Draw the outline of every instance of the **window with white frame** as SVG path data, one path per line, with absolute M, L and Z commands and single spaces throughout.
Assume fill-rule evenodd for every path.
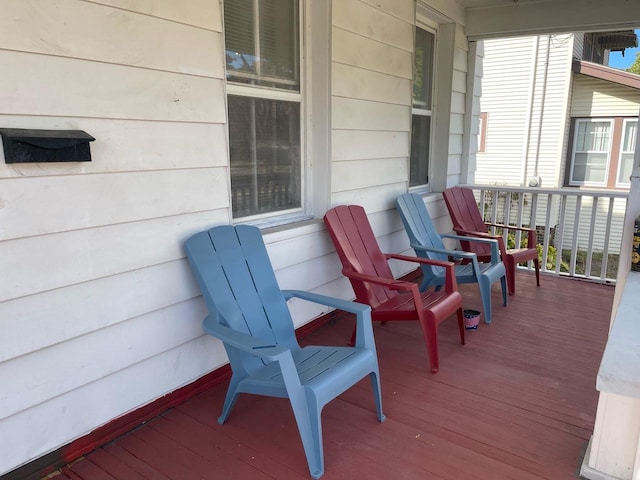
M 638 120 L 628 119 L 624 119 L 622 133 L 622 140 L 618 165 L 617 185 L 622 186 L 630 186 L 630 177 L 632 173 L 635 150 L 637 138 L 638 126 Z
M 613 121 L 600 119 L 577 119 L 576 123 L 574 139 L 570 181 L 571 185 L 592 185 L 605 186 L 607 182 L 607 176 L 611 150 L 611 138 L 613 127 Z
M 579 118 L 573 119 L 572 137 L 571 142 L 572 148 L 569 155 L 569 166 L 567 178 L 567 185 L 615 188 L 628 188 L 633 162 L 638 122 L 637 118 Z
M 436 33 L 416 26 L 415 33 L 415 40 L 412 117 L 411 128 L 411 142 L 410 165 L 409 186 L 414 187 L 427 185 L 429 180 L 429 165 L 430 161 L 433 107 L 434 62 L 436 42 Z
M 234 218 L 265 217 L 300 211 L 302 207 L 302 122 L 300 5 L 298 0 L 224 0 L 226 66 L 232 211 Z

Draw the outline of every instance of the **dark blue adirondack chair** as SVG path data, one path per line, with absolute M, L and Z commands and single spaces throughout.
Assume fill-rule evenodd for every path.
M 484 313 L 485 323 L 491 323 L 491 288 L 494 282 L 500 280 L 502 289 L 503 305 L 507 306 L 507 295 L 506 272 L 504 264 L 500 259 L 497 240 L 463 237 L 456 235 L 441 235 L 436 231 L 423 200 L 419 195 L 411 193 L 405 193 L 397 199 L 396 205 L 410 240 L 411 247 L 415 250 L 417 257 L 435 260 L 446 260 L 450 257 L 464 259 L 470 263 L 455 266 L 455 275 L 458 284 L 471 283 L 478 283 L 480 290 Z M 452 239 L 486 243 L 491 250 L 491 261 L 487 263 L 479 263 L 475 253 L 446 249 L 441 238 L 448 238 Z M 420 287 L 421 292 L 434 285 L 438 290 L 445 282 L 445 272 L 443 268 L 427 264 L 421 264 L 423 279 Z
M 381 400 L 378 363 L 371 322 L 369 306 L 312 293 L 294 290 L 282 291 L 278 285 L 259 230 L 255 227 L 224 225 L 196 234 L 186 242 L 185 249 L 210 313 L 203 322 L 203 330 L 222 340 L 231 364 L 232 375 L 219 423 L 225 423 L 239 393 L 250 393 L 275 397 L 289 398 L 299 430 L 311 475 L 317 480 L 324 472 L 321 420 L 321 409 L 330 401 L 368 375 L 372 385 L 379 422 L 384 421 Z M 292 296 L 356 314 L 357 327 L 355 347 L 314 346 L 300 347 L 296 339 L 294 327 L 286 302 Z

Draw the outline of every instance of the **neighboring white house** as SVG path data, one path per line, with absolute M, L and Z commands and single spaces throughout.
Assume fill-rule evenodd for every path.
M 91 162 L 14 163 L 0 152 L 0 476 L 47 454 L 64 458 L 64 446 L 228 363 L 221 344 L 201 331 L 205 308 L 182 249 L 186 237 L 217 224 L 248 222 L 261 226 L 280 285 L 345 297 L 353 297 L 320 218 L 331 205 L 348 203 L 364 205 L 384 251 L 406 251 L 409 243 L 393 206 L 396 197 L 410 189 L 423 193 L 442 230 L 449 226 L 440 193 L 445 187 L 468 182 L 473 174 L 480 94 L 475 40 L 511 34 L 628 27 L 627 22 L 640 23 L 640 5 L 626 0 L 610 0 L 604 8 L 581 9 L 583 0 L 530 1 L 480 0 L 282 0 L 276 9 L 256 0 L 4 0 L 0 17 L 0 129 L 82 130 L 93 136 Z M 292 304 L 296 326 L 305 324 L 324 311 L 296 302 Z
M 481 184 L 533 185 L 548 188 L 572 188 L 628 190 L 640 107 L 640 76 L 605 66 L 610 49 L 622 50 L 638 44 L 634 31 L 624 32 L 557 34 L 486 40 L 484 44 L 480 136 L 475 177 L 475 182 Z M 609 252 L 619 252 L 625 203 L 618 199 L 613 208 L 614 219 Z M 602 220 L 594 238 L 594 248 L 602 250 L 608 205 L 602 202 L 597 207 L 597 216 Z M 573 232 L 574 204 L 569 203 L 565 220 L 565 249 L 569 245 Z M 593 200 L 586 197 L 580 209 L 582 218 L 590 218 Z M 579 248 L 589 241 L 589 221 L 579 231 Z M 553 226 L 559 221 L 559 207 L 554 207 Z

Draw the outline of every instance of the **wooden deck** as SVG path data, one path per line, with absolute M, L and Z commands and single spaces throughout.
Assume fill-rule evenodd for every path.
M 374 326 L 379 355 L 386 422 L 378 424 L 368 381 L 362 382 L 325 407 L 323 417 L 326 472 L 323 479 L 481 479 L 492 480 L 575 479 L 587 442 L 592 432 L 597 399 L 594 381 L 606 339 L 614 289 L 607 286 L 543 275 L 541 288 L 536 288 L 533 274 L 518 273 L 517 294 L 506 308 L 499 303 L 499 288 L 494 284 L 494 319 L 492 325 L 481 324 L 477 331 L 467 332 L 467 346 L 460 346 L 454 318 L 442 324 L 439 331 L 441 370 L 436 374 L 429 373 L 425 348 L 417 322 L 396 322 Z M 166 479 L 186 480 L 197 479 L 310 479 L 290 407 L 286 400 L 241 395 L 227 425 L 216 424 L 226 389 L 226 383 L 200 395 L 59 471 L 57 479 L 111 480 Z M 350 336 L 352 320 L 343 316 L 334 324 L 327 324 L 303 340 L 309 343 L 344 343 Z M 482 309 L 476 286 L 462 286 L 466 308 Z

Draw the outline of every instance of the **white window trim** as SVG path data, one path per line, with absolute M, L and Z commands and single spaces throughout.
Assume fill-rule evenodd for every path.
M 287 101 L 300 104 L 300 199 L 301 207 L 297 208 L 235 218 L 232 213 L 233 207 L 232 203 L 231 176 L 229 170 L 229 204 L 230 218 L 234 224 L 251 224 L 263 229 L 289 223 L 304 221 L 310 218 L 307 186 L 309 181 L 307 177 L 309 173 L 309 163 L 307 159 L 307 131 L 308 115 L 306 101 L 307 56 L 305 52 L 307 48 L 307 38 L 304 32 L 307 28 L 306 13 L 309 9 L 308 0 L 299 0 L 299 45 L 298 54 L 300 86 L 300 91 L 291 91 L 261 86 L 251 86 L 225 79 L 225 99 L 230 95 L 271 100 Z
M 625 182 L 619 182 L 620 173 L 622 166 L 622 155 L 625 153 L 634 155 L 635 150 L 630 152 L 623 152 L 624 138 L 624 134 L 626 130 L 626 126 L 628 122 L 634 122 L 637 124 L 636 129 L 636 136 L 640 130 L 640 122 L 638 118 L 623 118 L 621 141 L 619 150 L 619 154 L 615 186 L 622 188 L 626 188 L 630 187 L 630 178 Z M 638 142 L 637 136 L 635 141 Z
M 431 192 L 432 176 L 432 163 L 434 148 L 434 132 L 435 128 L 434 113 L 437 109 L 436 95 L 437 89 L 437 81 L 436 68 L 438 64 L 438 52 L 439 40 L 438 23 L 435 21 L 420 15 L 416 20 L 415 28 L 419 28 L 434 35 L 431 88 L 431 109 L 424 109 L 413 107 L 413 98 L 412 103 L 411 116 L 415 115 L 428 116 L 431 120 L 428 163 L 427 168 L 428 179 L 426 184 L 409 186 L 408 191 L 415 193 L 422 194 Z M 414 56 L 415 54 L 415 33 L 414 35 Z M 410 176 L 406 181 L 410 185 Z M 412 77 L 412 89 L 414 79 Z M 410 130 L 409 134 L 410 138 L 412 133 Z M 409 157 L 409 163 L 411 158 L 411 153 Z M 410 124 L 413 123 L 411 118 Z M 413 73 L 415 78 L 415 71 Z
M 614 119 L 610 118 L 597 118 L 577 118 L 575 119 L 573 140 L 571 154 L 571 159 L 569 181 L 569 185 L 574 186 L 583 186 L 606 187 L 608 184 L 609 173 L 611 162 L 611 157 L 613 145 Z M 578 131 L 580 123 L 593 123 L 596 122 L 608 122 L 610 126 L 610 130 L 609 149 L 607 153 L 607 157 L 605 170 L 604 181 L 602 182 L 591 182 L 587 181 L 581 182 L 574 181 L 573 177 L 575 161 L 576 147 L 578 139 Z

